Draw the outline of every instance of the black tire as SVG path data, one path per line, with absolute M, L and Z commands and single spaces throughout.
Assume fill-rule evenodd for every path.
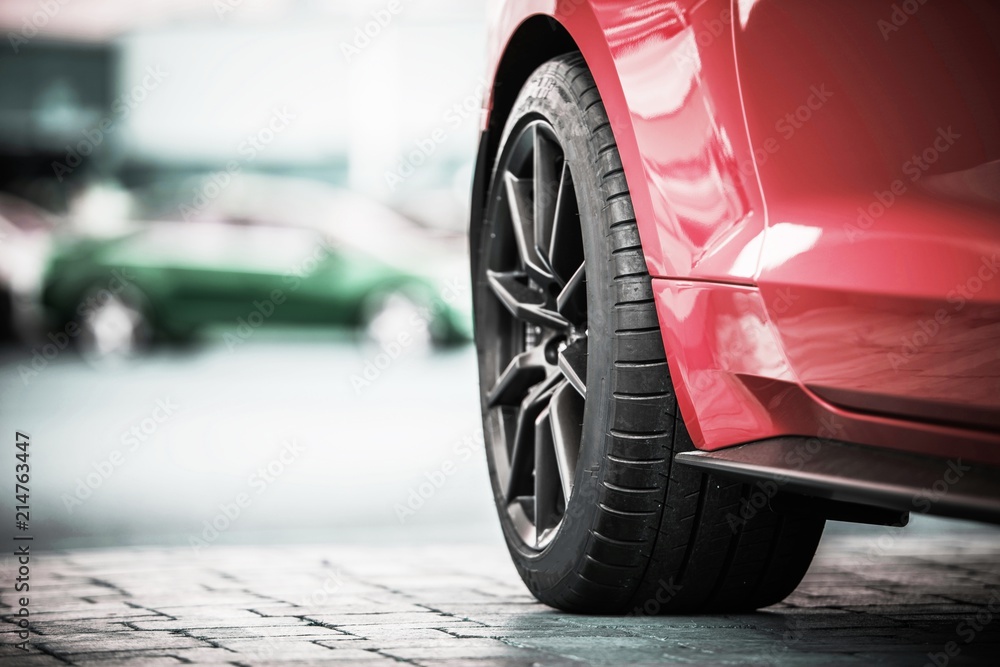
M 476 334 L 485 436 L 491 480 L 503 532 L 517 570 L 534 596 L 549 606 L 580 613 L 637 614 L 751 610 L 779 602 L 796 587 L 809 566 L 823 528 L 823 520 L 779 515 L 768 509 L 773 489 L 753 487 L 702 474 L 672 461 L 675 453 L 694 449 L 678 409 L 667 365 L 650 282 L 617 146 L 596 85 L 580 54 L 567 54 L 540 66 L 522 89 L 504 130 L 488 196 L 475 283 Z M 537 192 L 560 192 L 568 172 L 581 233 L 586 313 L 570 315 L 570 279 L 554 268 L 574 242 L 565 232 L 545 247 L 545 234 L 570 216 L 557 205 L 548 226 L 546 204 L 536 204 Z M 574 467 L 572 444 L 574 413 L 579 436 Z M 550 178 L 561 164 L 566 169 L 553 191 Z M 531 158 L 524 157 L 528 131 L 533 133 Z M 534 230 L 534 249 L 522 242 Z M 571 380 L 574 371 L 586 377 L 585 384 Z M 562 156 L 553 157 L 552 141 Z M 530 198 L 523 182 L 531 180 Z

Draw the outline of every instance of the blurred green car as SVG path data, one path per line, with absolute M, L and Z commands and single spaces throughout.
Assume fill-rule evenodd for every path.
M 394 212 L 350 193 L 334 193 L 301 187 L 281 190 L 266 180 L 227 191 L 233 206 L 215 200 L 208 207 L 179 209 L 187 220 L 144 222 L 127 231 L 104 238 L 83 238 L 59 243 L 45 274 L 42 299 L 54 330 L 78 341 L 83 349 L 100 354 L 129 352 L 156 340 L 177 341 L 189 339 L 207 326 L 222 326 L 225 343 L 235 348 L 262 327 L 281 325 L 343 326 L 359 330 L 382 346 L 451 345 L 471 338 L 467 287 L 457 266 L 450 277 L 433 274 L 448 262 L 420 253 L 421 234 Z M 379 255 L 379 251 L 409 235 L 410 265 L 427 267 L 423 272 Z M 358 232 L 374 244 L 375 253 L 355 242 Z M 295 207 L 309 213 L 296 217 Z

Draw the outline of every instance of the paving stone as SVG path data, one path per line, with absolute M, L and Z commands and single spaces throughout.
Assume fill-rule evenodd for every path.
M 91 633 L 67 634 L 56 636 L 47 635 L 39 637 L 33 643 L 55 654 L 68 653 L 83 653 L 97 651 L 126 651 L 132 649 L 154 649 L 158 650 L 178 648 L 193 648 L 207 646 L 205 642 L 186 636 L 163 632 L 151 633 L 124 632 L 120 633 L 95 634 Z
M 233 651 L 220 647 L 203 647 L 205 648 L 176 649 L 165 652 L 171 657 L 173 657 L 186 664 L 218 664 L 223 663 L 230 664 L 234 661 L 240 661 L 241 656 Z M 74 661 L 80 661 L 79 657 Z
M 74 660 L 74 664 L 86 667 L 176 667 L 185 664 L 179 657 L 171 656 L 140 656 L 138 657 L 125 657 L 113 659 L 109 659 L 103 657 L 92 660 Z
M 212 641 L 225 638 L 253 638 L 272 637 L 277 638 L 288 637 L 305 638 L 350 639 L 350 636 L 331 628 L 317 625 L 302 625 L 298 626 L 261 627 L 243 628 L 207 628 L 186 630 L 185 633 L 195 637 Z
M 439 629 L 421 628 L 403 628 L 391 626 L 364 626 L 362 627 L 352 628 L 352 633 L 347 636 L 357 641 L 356 648 L 376 649 L 386 647 L 413 646 L 419 645 L 423 642 L 454 641 L 455 636 Z M 317 643 L 326 644 L 322 640 Z
M 339 615 L 307 614 L 304 618 L 330 626 L 350 625 L 354 626 L 367 625 L 387 625 L 395 627 L 405 627 L 414 624 L 425 627 L 432 627 L 463 620 L 455 617 L 426 610 L 422 612 L 404 613 L 378 613 Z
M 438 660 L 454 660 L 458 659 L 469 660 L 485 659 L 526 660 L 537 659 L 537 654 L 529 649 L 510 646 L 501 642 L 495 642 L 489 645 L 482 644 L 472 645 L 468 642 L 453 642 L 451 646 L 433 646 L 386 649 L 382 653 L 404 660 L 413 661 Z
M 323 660 L 327 661 L 351 663 L 360 663 L 367 667 L 380 667 L 384 665 L 392 665 L 395 667 L 399 667 L 401 663 L 396 658 L 383 654 L 373 650 L 367 650 L 345 645 L 333 645 L 324 655 Z
M 261 617 L 253 613 L 241 614 L 221 614 L 217 611 L 214 615 L 210 614 L 189 614 L 182 612 L 177 612 L 179 617 L 166 620 L 159 619 L 130 621 L 129 624 L 133 629 L 143 631 L 160 631 L 179 630 L 199 628 L 266 628 L 271 627 L 308 625 L 308 622 L 296 617 Z
M 588 664 L 584 662 L 569 659 L 549 657 L 541 659 L 535 657 L 520 659 L 508 657 L 496 659 L 487 658 L 467 659 L 418 659 L 410 662 L 423 667 L 551 667 L 571 667 Z M 639 663 L 631 663 L 629 667 L 644 667 Z
M 342 664 L 451 666 L 534 665 L 760 664 L 765 665 L 922 665 L 953 640 L 962 653 L 948 665 L 1000 665 L 1000 533 L 986 529 L 967 537 L 895 534 L 873 555 L 875 540 L 841 535 L 828 536 L 801 587 L 784 602 L 757 614 L 675 617 L 593 617 L 562 614 L 537 603 L 528 594 L 502 549 L 471 544 L 400 550 L 386 547 L 213 547 L 196 559 L 184 548 L 117 549 L 37 554 L 38 595 L 32 597 L 32 653 L 13 650 L 13 626 L 0 626 L 0 665 L 281 665 Z M 967 621 L 988 612 L 992 603 L 994 612 L 967 644 Z M 0 617 L 10 612 L 0 597 Z
M 58 665 L 65 666 L 66 662 L 63 660 L 50 655 L 34 652 L 30 653 L 26 653 L 18 649 L 5 647 L 0 650 L 0 665 L 7 665 L 23 667 L 46 667 L 50 665 Z
M 221 639 L 216 642 L 219 647 L 226 648 L 235 653 L 234 660 L 238 660 L 240 656 L 246 656 L 254 660 L 264 660 L 270 662 L 309 659 L 324 659 L 332 649 L 319 645 L 308 639 L 298 638 L 265 638 L 247 639 L 241 638 L 229 639 Z

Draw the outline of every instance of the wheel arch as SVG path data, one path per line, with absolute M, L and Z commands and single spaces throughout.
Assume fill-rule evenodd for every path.
M 481 132 L 472 188 L 469 235 L 472 276 L 477 275 L 480 241 L 490 179 L 497 156 L 502 132 L 521 88 L 536 69 L 549 60 L 562 54 L 580 50 L 576 42 L 565 27 L 551 16 L 536 13 L 519 24 L 506 44 L 495 69 L 486 102 L 490 109 L 488 122 Z
M 608 114 L 611 127 L 623 159 L 626 177 L 633 200 L 642 199 L 641 210 L 651 210 L 648 189 L 639 164 L 637 142 L 627 101 L 618 77 L 614 56 L 606 34 L 590 0 L 576 0 L 566 3 L 555 3 L 551 14 L 530 10 L 531 0 L 510 0 L 493 37 L 499 40 L 491 49 L 489 83 L 484 101 L 484 118 L 473 176 L 469 232 L 472 276 L 476 275 L 480 237 L 490 179 L 498 153 L 502 132 L 522 87 L 535 69 L 554 57 L 571 52 L 579 52 L 592 72 Z
M 657 271 L 650 270 L 651 276 L 686 276 L 691 268 L 673 262 L 663 251 L 655 236 L 668 229 L 672 239 L 677 237 L 676 222 L 658 218 L 642 162 L 643 158 L 629 104 L 619 76 L 616 54 L 607 31 L 617 25 L 615 16 L 605 14 L 590 0 L 554 3 L 552 14 L 527 8 L 533 0 L 507 0 L 498 21 L 492 43 L 484 115 L 473 178 L 469 225 L 470 265 L 473 284 L 479 271 L 481 238 L 491 177 L 498 156 L 503 130 L 522 87 L 537 67 L 554 57 L 569 52 L 579 52 L 592 72 L 607 112 L 611 130 L 619 147 L 626 181 L 631 195 L 640 238 L 648 264 L 651 253 L 655 255 Z M 678 391 L 682 410 L 688 420 L 697 420 L 697 414 L 690 403 L 685 377 L 677 363 L 686 353 L 682 347 L 673 345 L 670 337 L 662 336 L 673 382 Z

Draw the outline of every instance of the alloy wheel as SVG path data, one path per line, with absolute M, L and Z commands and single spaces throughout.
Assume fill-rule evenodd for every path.
M 494 381 L 485 393 L 485 406 L 494 429 L 492 443 L 499 487 L 511 521 L 526 546 L 541 550 L 552 540 L 563 520 L 573 489 L 579 454 L 586 395 L 588 335 L 586 269 L 578 207 L 569 165 L 553 129 L 546 121 L 536 118 L 523 125 L 511 138 L 498 169 L 497 194 L 493 207 L 492 238 L 486 257 L 485 281 L 493 316 L 487 320 L 498 325 L 488 377 Z

